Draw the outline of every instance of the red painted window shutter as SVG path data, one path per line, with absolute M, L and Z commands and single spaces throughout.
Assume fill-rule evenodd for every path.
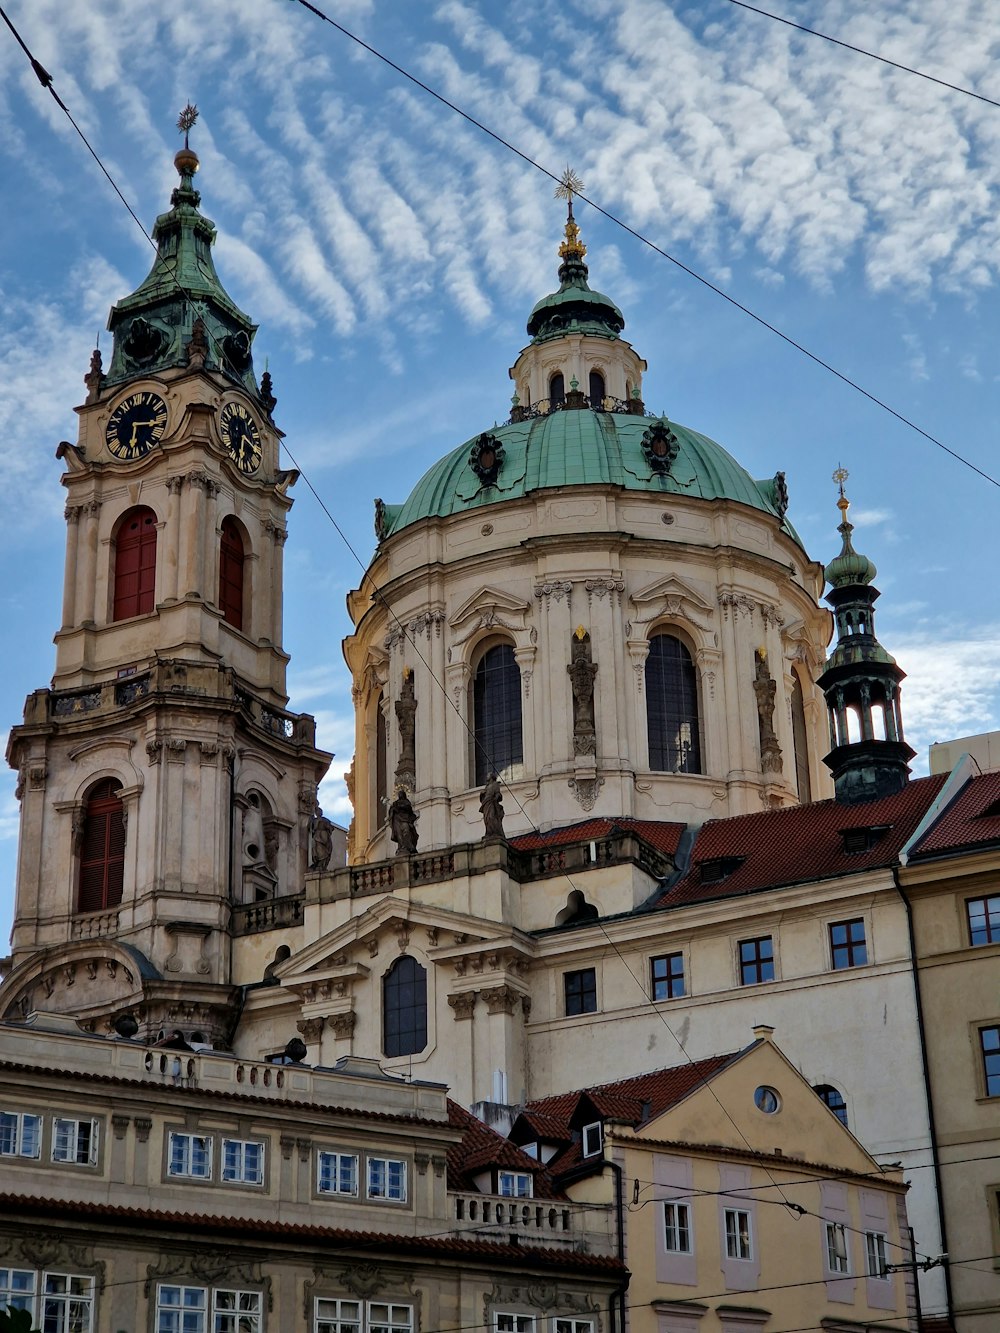
M 110 778 L 96 785 L 88 795 L 84 816 L 84 825 L 80 856 L 78 912 L 98 911 L 119 905 L 122 898 L 124 869 L 125 825 L 119 785 Z
M 243 628 L 243 600 L 245 552 L 242 538 L 234 520 L 229 517 L 223 521 L 221 533 L 219 605 L 225 620 L 239 630 Z
M 113 617 L 115 621 L 153 612 L 155 599 L 156 532 L 156 516 L 150 508 L 141 507 L 127 513 L 119 528 L 116 542 Z

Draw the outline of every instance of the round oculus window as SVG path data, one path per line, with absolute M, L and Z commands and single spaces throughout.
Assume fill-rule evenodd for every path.
M 781 1103 L 778 1093 L 773 1088 L 761 1085 L 754 1092 L 754 1103 L 759 1110 L 766 1114 L 773 1114 L 779 1110 Z

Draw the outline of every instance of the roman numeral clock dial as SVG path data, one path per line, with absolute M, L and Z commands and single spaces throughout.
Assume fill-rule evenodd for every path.
M 223 407 L 220 418 L 220 428 L 223 441 L 230 456 L 240 471 L 248 475 L 258 471 L 262 457 L 262 447 L 259 431 L 254 417 L 241 402 L 233 401 Z
M 143 457 L 159 442 L 165 432 L 167 421 L 167 406 L 161 397 L 153 391 L 137 391 L 124 398 L 115 408 L 109 417 L 106 428 L 106 444 L 112 455 L 121 461 L 133 461 Z

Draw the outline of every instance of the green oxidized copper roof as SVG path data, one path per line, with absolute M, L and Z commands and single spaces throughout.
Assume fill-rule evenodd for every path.
M 708 437 L 666 419 L 585 410 L 561 410 L 529 420 L 496 427 L 486 433 L 504 449 L 503 461 L 493 485 L 483 481 L 470 464 L 470 453 L 481 436 L 471 438 L 433 465 L 419 481 L 402 507 L 384 505 L 381 536 L 389 536 L 422 519 L 448 516 L 526 496 L 539 489 L 608 484 L 635 492 L 737 501 L 781 519 L 784 530 L 801 545 L 799 537 L 783 515 L 787 501 L 783 478 L 757 482 L 719 445 Z M 658 471 L 643 449 L 643 439 L 660 421 L 676 439 L 676 451 L 667 471 Z
M 174 157 L 181 183 L 172 193 L 170 210 L 157 218 L 153 231 L 158 253 L 149 274 L 136 291 L 113 306 L 107 326 L 114 335 L 114 350 L 104 382 L 112 384 L 175 366 L 188 365 L 188 349 L 197 319 L 201 318 L 207 343 L 206 368 L 220 370 L 257 395 L 250 348 L 257 328 L 225 291 L 217 274 L 211 252 L 217 231 L 213 223 L 199 212 L 200 194 L 192 185 L 199 159 L 187 146 Z
M 584 259 L 586 247 L 580 239 L 579 228 L 574 219 L 570 195 L 564 239 L 559 248 L 561 262 L 558 272 L 560 286 L 558 291 L 544 297 L 534 305 L 528 320 L 527 330 L 536 344 L 572 331 L 616 339 L 626 323 L 621 311 L 607 296 L 590 288 L 588 281 L 589 271 Z

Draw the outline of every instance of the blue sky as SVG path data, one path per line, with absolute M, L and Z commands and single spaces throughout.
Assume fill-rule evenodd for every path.
M 1000 111 L 742 11 L 725 0 L 413 0 L 329 0 L 327 12 L 555 172 L 572 163 L 594 199 L 990 472 L 1000 474 L 997 444 L 1000 247 Z M 259 322 L 255 364 L 269 363 L 288 444 L 364 563 L 373 552 L 373 498 L 400 501 L 434 458 L 509 413 L 509 377 L 534 300 L 553 289 L 563 211 L 550 182 L 290 0 L 224 0 L 165 9 L 122 0 L 9 0 L 7 11 L 145 224 L 168 205 L 179 108 L 195 100 L 203 211 L 219 226 L 216 263 L 231 296 Z M 857 544 L 879 565 L 879 635 L 910 675 L 902 694 L 907 734 L 925 767 L 929 742 L 1000 727 L 1000 615 L 996 593 L 998 491 L 791 350 L 584 204 L 578 206 L 594 286 L 610 294 L 626 314 L 626 336 L 647 360 L 646 405 L 719 440 L 757 477 L 787 472 L 793 518 L 813 558 L 827 560 L 838 550 L 832 469 L 847 466 Z M 26 694 L 50 680 L 60 607 L 65 529 L 56 442 L 72 438 L 90 353 L 111 304 L 146 276 L 151 250 L 5 29 L 0 30 L 0 174 L 6 199 L 0 241 L 1 602 L 8 644 L 0 676 L 1 726 L 18 721 Z M 354 746 L 349 684 L 339 648 L 360 566 L 300 482 L 287 545 L 285 646 L 292 652 L 291 707 L 318 715 L 321 742 L 338 753 L 323 805 L 345 824 L 350 815 L 340 777 Z M 1000 100 L 1000 12 L 971 0 L 773 0 L 778 12 Z M 0 936 L 6 937 L 12 905 L 17 817 L 13 773 L 0 779 Z

